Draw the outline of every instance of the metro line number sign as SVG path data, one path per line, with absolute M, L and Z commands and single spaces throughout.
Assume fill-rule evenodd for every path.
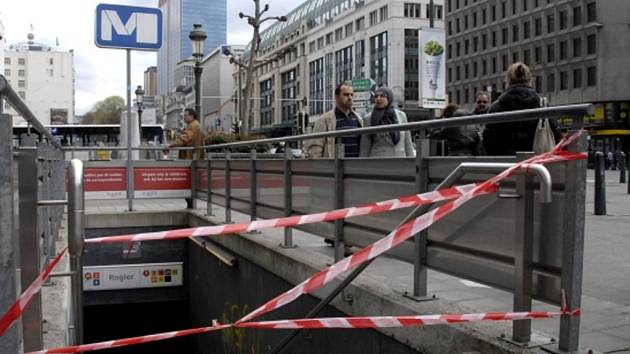
M 143 7 L 128 6 L 109 4 L 99 4 L 96 9 L 95 34 L 95 43 L 98 47 L 105 48 L 109 48 L 143 50 L 154 51 L 162 47 L 162 13 L 160 9 Z

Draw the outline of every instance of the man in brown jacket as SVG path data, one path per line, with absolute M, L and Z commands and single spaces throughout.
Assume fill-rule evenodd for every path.
M 181 147 L 202 147 L 205 143 L 205 135 L 201 126 L 197 119 L 197 114 L 195 110 L 187 107 L 184 112 L 184 120 L 188 126 L 183 133 L 176 139 L 175 143 L 170 145 L 163 151 L 168 154 L 168 148 Z M 205 159 L 205 151 L 202 149 L 196 149 L 194 150 L 180 150 L 178 155 L 179 159 L 195 160 L 201 160 Z

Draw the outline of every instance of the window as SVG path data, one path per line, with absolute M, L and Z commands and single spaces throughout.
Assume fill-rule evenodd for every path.
M 476 28 L 478 24 L 477 21 L 477 12 L 474 12 L 472 16 L 473 22 L 473 28 Z
M 388 7 L 386 6 L 384 6 L 379 9 L 379 15 L 380 21 L 384 21 L 388 19 Z
M 523 61 L 527 66 L 531 65 L 531 53 L 530 49 L 525 49 L 523 52 Z
M 483 34 L 482 37 L 482 50 L 486 50 L 487 48 L 487 34 Z
M 530 35 L 530 22 L 528 21 L 523 23 L 523 39 L 529 39 Z
M 592 34 L 587 36 L 587 54 L 596 54 L 597 48 L 596 35 L 594 34 Z
M 484 59 L 483 58 L 481 66 L 482 70 L 482 75 L 487 75 L 487 61 L 488 60 Z
M 476 60 L 474 63 L 473 61 L 473 77 L 478 77 L 478 64 Z
M 282 101 L 281 105 L 282 109 L 282 114 L 281 118 L 283 122 L 292 121 L 296 117 L 297 113 L 298 103 L 296 99 L 298 94 L 299 88 L 298 73 L 296 69 L 293 69 L 281 74 L 281 93 Z
M 547 32 L 550 33 L 554 31 L 555 29 L 555 25 L 554 16 L 552 15 L 548 15 L 547 18 Z
M 555 91 L 555 76 L 553 73 L 549 73 L 547 77 L 547 92 L 551 92 Z
M 464 30 L 467 30 L 468 28 L 469 23 L 469 19 L 468 15 L 465 15 L 464 18 Z
M 519 61 L 519 59 L 518 52 L 513 52 L 512 55 L 512 63 L 515 63 Z
M 568 41 L 565 40 L 560 42 L 560 60 L 566 60 L 568 55 Z
M 516 0 L 512 0 L 512 15 L 515 15 L 517 12 Z
M 18 71 L 18 76 L 21 77 L 25 77 L 25 70 L 21 69 L 19 70 Z
M 523 10 L 524 12 L 528 10 L 528 1 L 530 0 L 524 0 L 522 1 L 523 3 Z
M 596 67 L 592 66 L 587 68 L 587 86 L 595 86 L 597 83 L 597 76 Z
M 542 47 L 536 47 L 535 50 L 535 63 L 538 64 L 542 62 Z
M 581 88 L 582 86 L 582 70 L 578 68 L 573 70 L 573 87 L 574 89 Z
M 497 45 L 497 33 L 498 32 L 494 31 L 492 33 L 492 47 L 496 47 Z
M 353 32 L 353 24 L 351 23 L 347 24 L 346 23 L 345 30 L 345 36 L 347 37 L 352 36 Z
M 581 7 L 579 6 L 573 8 L 573 26 L 577 26 L 581 25 L 582 15 Z
M 554 46 L 553 44 L 549 44 L 548 46 L 547 44 L 547 62 L 553 62 L 555 59 L 555 55 Z
M 507 12 L 506 14 L 506 9 L 507 5 L 505 1 L 504 0 L 501 4 L 501 12 L 503 20 L 505 17 L 506 19 Z
M 320 114 L 324 113 L 324 106 L 323 101 L 325 97 L 324 92 L 324 62 L 322 57 L 309 63 L 309 74 L 310 95 L 312 98 L 309 108 L 311 115 Z
M 443 20 L 443 5 L 434 5 L 436 10 L 436 18 L 441 20 L 442 18 Z
M 4 72 L 4 76 L 10 76 L 11 74 L 11 73 L 10 69 L 5 69 Z
M 485 8 L 483 9 L 482 10 L 482 25 L 485 25 L 487 22 L 487 9 Z
M 49 65 L 53 65 L 54 61 L 53 58 L 49 58 Z
M 11 63 L 11 58 L 7 57 L 5 57 L 4 60 L 4 64 L 6 65 L 10 65 Z
M 469 54 L 469 43 L 470 43 L 468 39 L 467 38 L 464 42 L 464 54 L 467 55 Z
M 513 25 L 512 31 L 513 35 L 513 42 L 515 42 L 519 41 L 519 26 L 517 25 Z
M 25 65 L 25 59 L 23 58 L 18 58 L 18 64 L 21 65 Z
M 260 82 L 261 102 L 261 126 L 268 126 L 273 124 L 274 109 L 273 108 L 274 97 L 273 82 L 273 78 Z
M 361 17 L 355 21 L 355 23 L 356 31 L 360 31 L 364 29 L 365 27 L 365 18 L 363 17 Z
M 505 45 L 508 43 L 508 28 L 503 28 L 502 31 L 502 44 Z
M 587 21 L 588 23 L 595 22 L 596 20 L 597 15 L 596 10 L 596 3 L 594 2 L 592 2 L 587 4 Z
M 495 20 L 496 22 L 496 5 L 492 5 L 491 10 L 491 15 L 493 23 Z
M 419 3 L 405 3 L 404 6 L 404 17 L 417 18 L 421 18 L 421 4 Z
M 320 37 L 319 39 L 318 37 L 317 44 L 317 49 L 319 50 L 323 48 L 324 46 L 324 37 Z
M 452 67 L 449 67 L 448 70 L 448 82 L 452 82 L 453 81 L 452 72 Z
M 508 57 L 505 53 L 503 56 L 502 54 L 502 70 L 505 71 L 506 71 L 509 65 L 508 61 Z
M 316 46 L 316 41 L 313 41 L 309 43 L 309 52 L 311 53 L 315 52 L 317 47 Z
M 336 63 L 335 66 L 335 75 L 336 79 L 335 81 L 336 85 L 343 83 L 352 79 L 353 58 L 352 53 L 352 46 L 350 46 L 335 52 Z
M 473 39 L 473 52 L 476 53 L 478 52 L 479 48 L 479 38 L 475 36 Z
M 343 29 L 341 28 L 339 28 L 335 30 L 335 41 L 339 41 L 343 39 Z
M 469 65 L 467 62 L 464 66 L 464 79 L 468 79 L 469 77 Z
M 355 42 L 355 77 L 362 78 L 366 77 L 365 66 L 365 40 L 360 40 Z M 418 45 L 416 42 L 416 46 Z
M 453 34 L 452 26 L 452 22 L 450 21 L 448 21 L 448 34 L 451 35 Z
M 331 32 L 326 35 L 326 45 L 328 45 L 332 44 L 333 40 L 333 33 Z
M 573 57 L 580 57 L 582 54 L 582 41 L 580 37 L 577 37 L 573 39 Z
M 461 44 L 462 43 L 458 42 L 456 44 L 456 55 L 457 57 L 461 56 Z
M 536 18 L 535 21 L 535 36 L 538 36 L 542 35 L 542 19 L 540 18 Z
M 492 60 L 492 72 L 494 75 L 497 71 L 497 57 L 493 57 Z
M 559 12 L 559 19 L 560 25 L 559 23 L 560 30 L 566 29 L 568 25 L 567 11 L 565 10 Z
M 376 81 L 377 86 L 386 86 L 388 81 L 387 70 L 387 32 L 384 32 L 370 38 L 370 77 Z
M 325 84 L 325 88 L 324 95 L 325 99 L 324 106 L 324 111 L 329 111 L 333 108 L 334 92 L 334 53 L 327 53 L 324 58 Z
M 568 89 L 568 72 L 566 71 L 561 71 L 560 74 L 560 90 L 564 90 Z
M 461 75 L 460 66 L 457 66 L 456 69 L 456 80 L 459 81 L 461 80 Z
M 378 15 L 377 11 L 374 11 L 369 14 L 370 22 L 369 20 L 369 24 L 370 26 L 374 26 L 378 21 Z
M 460 20 L 458 17 L 456 20 L 456 29 L 457 33 L 461 32 Z
M 25 82 L 25 80 L 18 80 L 18 87 L 20 88 L 24 88 L 26 87 Z
M 447 54 L 447 58 L 450 59 L 452 58 L 452 44 L 449 44 L 448 47 Z

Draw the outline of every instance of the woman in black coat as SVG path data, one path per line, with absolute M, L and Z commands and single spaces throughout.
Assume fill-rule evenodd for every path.
M 483 134 L 484 147 L 488 156 L 499 156 L 514 155 L 518 152 L 526 152 L 533 151 L 533 144 L 538 123 L 537 119 L 528 121 L 487 124 Z M 520 62 L 511 65 L 507 72 L 507 90 L 491 106 L 488 113 L 493 113 L 520 110 L 540 108 L 541 104 L 540 98 L 536 92 L 531 86 L 531 72 L 528 66 Z M 561 136 L 554 119 L 548 119 L 549 124 L 557 141 Z

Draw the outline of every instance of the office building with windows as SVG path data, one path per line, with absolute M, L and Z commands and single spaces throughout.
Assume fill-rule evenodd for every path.
M 43 124 L 70 124 L 74 123 L 75 90 L 74 55 L 73 51 L 60 51 L 47 45 L 35 42 L 33 33 L 29 33 L 27 42 L 18 43 L 10 45 L 3 51 L 4 57 L 3 62 L 4 66 L 3 73 L 13 88 L 30 109 L 38 120 Z M 14 116 L 13 125 L 23 125 L 27 123 L 5 102 L 4 112 Z
M 227 0 L 159 0 L 159 7 L 163 13 L 163 44 L 158 53 L 158 95 L 165 95 L 173 91 L 179 84 L 175 79 L 175 71 L 178 63 L 192 56 L 192 51 L 189 34 L 195 24 L 201 24 L 207 35 L 205 46 L 205 55 L 221 44 L 226 43 L 227 29 Z
M 321 114 L 334 107 L 334 88 L 340 83 L 358 79 L 371 79 L 379 86 L 388 86 L 395 92 L 397 105 L 406 109 L 412 116 L 418 113 L 418 77 L 418 28 L 429 27 L 429 0 L 394 0 L 390 1 L 368 0 L 308 0 L 287 14 L 288 21 L 274 24 L 263 32 L 260 51 L 261 59 L 271 61 L 256 71 L 253 92 L 255 99 L 253 131 L 273 136 L 291 134 L 297 112 L 310 113 L 309 124 L 313 124 Z M 443 2 L 435 0 L 435 27 L 443 27 Z
M 512 62 L 521 61 L 530 66 L 534 75 L 533 85 L 541 96 L 547 97 L 551 105 L 557 105 L 589 102 L 595 104 L 596 110 L 594 116 L 587 118 L 586 123 L 591 129 L 591 148 L 606 151 L 629 150 L 630 146 L 630 72 L 625 70 L 630 56 L 630 29 L 627 16 L 630 12 L 630 1 L 618 0 L 603 1 L 587 0 L 446 0 L 447 54 L 447 91 L 451 101 L 472 108 L 476 91 L 489 87 L 499 92 L 505 89 L 505 71 Z M 562 123 L 567 124 L 571 121 L 564 119 Z

